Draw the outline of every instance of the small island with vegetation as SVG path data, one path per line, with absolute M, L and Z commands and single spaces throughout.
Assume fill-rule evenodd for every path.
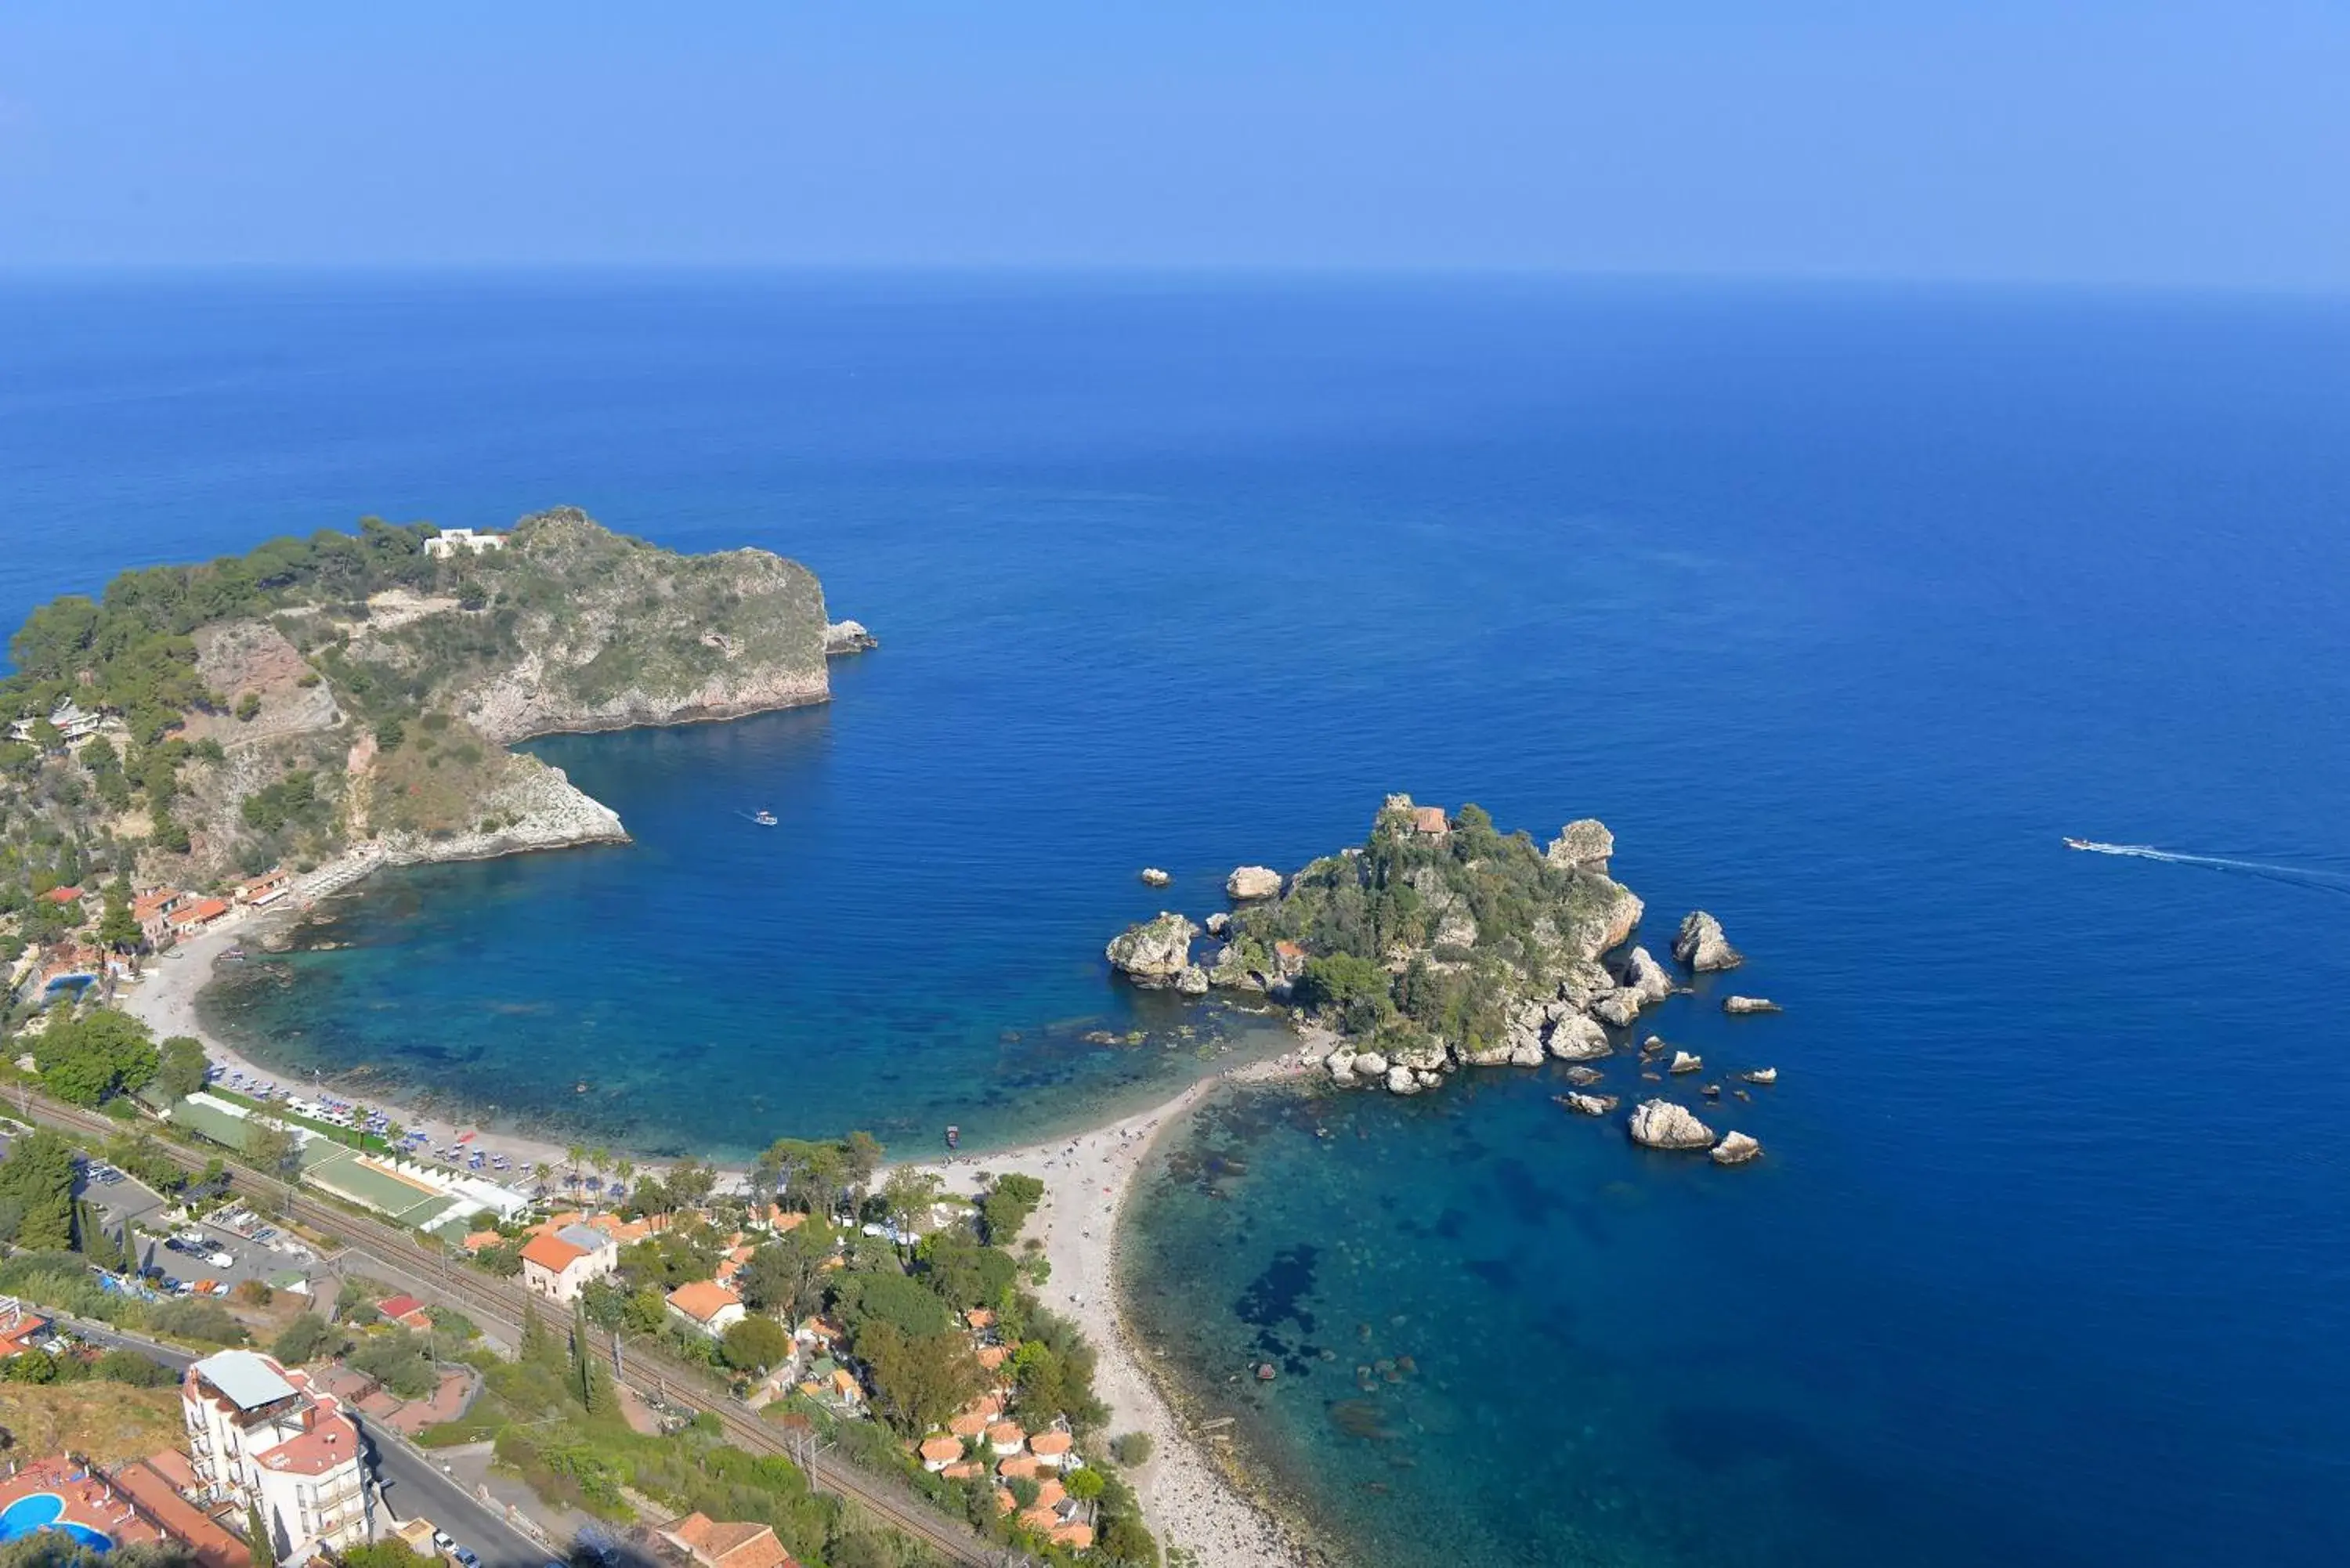
M 1256 865 L 1234 869 L 1225 886 L 1233 907 L 1200 922 L 1166 911 L 1112 940 L 1105 956 L 1135 984 L 1201 995 L 1216 989 L 1264 994 L 1326 1039 L 1315 1056 L 1335 1085 L 1381 1085 L 1395 1095 L 1418 1095 L 1462 1066 L 1538 1065 L 1550 1059 L 1582 1064 L 1612 1054 L 1642 1012 L 1683 989 L 1646 947 L 1627 946 L 1645 909 L 1640 898 L 1609 875 L 1614 836 L 1597 820 L 1570 822 L 1544 846 L 1523 831 L 1506 835 L 1474 804 L 1452 813 L 1396 794 L 1387 797 L 1365 842 L 1315 860 L 1290 877 Z M 1742 963 L 1712 915 L 1696 910 L 1682 922 L 1672 952 L 1693 973 Z M 1636 1140 L 1658 1147 L 1716 1147 L 1711 1132 L 1666 1101 L 1627 1124 Z M 1561 1102 L 1580 1114 L 1602 1115 L 1617 1107 L 1615 1096 L 1570 1093 Z M 1715 1157 L 1731 1164 L 1760 1151 L 1752 1139 L 1733 1133 Z M 1699 1058 L 1676 1053 L 1669 1074 L 1700 1071 Z M 1668 1048 L 1653 1035 L 1641 1048 L 1644 1066 Z M 1596 1071 L 1577 1067 L 1569 1079 L 1579 1089 L 1597 1082 Z M 1729 998 L 1731 1013 L 1761 1010 L 1752 998 Z M 1752 1084 L 1775 1082 L 1768 1069 L 1745 1076 Z M 1195 958 L 1194 944 L 1204 933 L 1212 945 Z

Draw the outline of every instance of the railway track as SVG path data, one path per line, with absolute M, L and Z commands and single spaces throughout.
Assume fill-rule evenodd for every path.
M 987 1544 L 960 1521 L 951 1520 L 919 1499 L 778 1430 L 720 1388 L 702 1371 L 654 1349 L 632 1343 L 622 1351 L 615 1376 L 634 1390 L 714 1415 L 729 1442 L 752 1452 L 784 1456 L 803 1468 L 813 1485 L 858 1504 L 958 1564 L 977 1568 L 1019 1568 L 1033 1559 Z M 424 1286 L 518 1338 L 526 1295 L 520 1286 L 480 1274 L 420 1242 L 403 1230 L 308 1198 L 296 1189 L 285 1207 L 293 1219 L 320 1233 L 340 1236 L 357 1251 L 414 1285 Z M 20 1089 L 17 1106 L 26 1117 L 71 1132 L 108 1138 L 126 1131 L 126 1124 Z M 287 1197 L 286 1185 L 230 1161 L 231 1182 L 240 1194 L 276 1205 Z M 189 1169 L 200 1168 L 199 1162 L 167 1143 L 158 1146 Z

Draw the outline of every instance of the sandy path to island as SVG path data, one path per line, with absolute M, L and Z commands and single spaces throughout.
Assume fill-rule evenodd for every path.
M 1300 1059 L 1308 1048 L 1199 1080 L 1170 1101 L 1101 1127 L 1014 1150 L 915 1164 L 941 1174 L 949 1191 L 974 1195 L 983 1178 L 1019 1172 L 1043 1181 L 1047 1193 L 1024 1234 L 1041 1237 L 1051 1276 L 1037 1294 L 1046 1306 L 1075 1318 L 1099 1353 L 1095 1390 L 1112 1411 L 1112 1432 L 1143 1431 L 1152 1438 L 1153 1458 L 1130 1474 L 1149 1524 L 1164 1544 L 1186 1547 L 1208 1568 L 1284 1568 L 1312 1560 L 1303 1545 L 1274 1518 L 1233 1487 L 1216 1468 L 1201 1436 L 1178 1420 L 1144 1366 L 1140 1350 L 1122 1322 L 1118 1282 L 1119 1219 L 1128 1195 L 1161 1137 L 1217 1087 L 1232 1083 L 1269 1082 L 1301 1075 Z
M 315 1098 L 320 1088 L 293 1075 L 251 1062 L 203 1027 L 195 1005 L 196 996 L 213 975 L 215 963 L 227 950 L 254 942 L 286 916 L 247 911 L 233 915 L 146 962 L 141 980 L 117 992 L 116 1005 L 150 1025 L 158 1040 L 185 1034 L 200 1041 L 213 1062 L 224 1068 L 276 1083 L 307 1098 Z M 559 1173 L 568 1165 L 565 1146 L 509 1132 L 482 1130 L 465 1146 L 508 1156 L 515 1168 L 504 1173 L 486 1169 L 480 1174 L 527 1187 L 529 1168 L 542 1161 Z M 360 1091 L 337 1090 L 338 1095 L 385 1110 L 401 1127 L 427 1131 L 433 1148 L 450 1146 L 462 1132 L 476 1130 L 475 1124 L 424 1115 L 397 1102 Z

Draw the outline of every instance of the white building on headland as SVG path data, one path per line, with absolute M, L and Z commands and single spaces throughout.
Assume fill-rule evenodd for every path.
M 109 719 L 103 711 L 86 711 L 69 699 L 54 708 L 47 720 L 58 732 L 63 743 L 73 747 L 103 731 L 120 732 L 123 727 L 119 720 Z M 33 738 L 33 727 L 38 721 L 34 718 L 19 718 L 8 725 L 8 739 L 29 743 Z
M 202 1501 L 257 1511 L 280 1563 L 297 1563 L 325 1549 L 364 1544 L 370 1537 L 371 1506 L 359 1429 L 333 1396 L 313 1388 L 307 1376 L 255 1351 L 228 1350 L 203 1358 L 187 1369 L 182 1386 L 183 1411 Z
M 463 551 L 475 555 L 493 550 L 502 550 L 507 543 L 507 535 L 492 533 L 478 533 L 470 528 L 452 528 L 443 530 L 424 541 L 426 553 L 435 558 L 449 558 Z

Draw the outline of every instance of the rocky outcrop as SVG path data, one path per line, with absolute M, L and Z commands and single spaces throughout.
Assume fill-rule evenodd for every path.
M 1744 959 L 1727 940 L 1718 919 L 1700 909 L 1687 916 L 1681 923 L 1673 946 L 1674 958 L 1694 971 L 1721 971 L 1738 967 Z
M 1195 997 L 1206 995 L 1211 988 L 1210 979 L 1206 971 L 1195 964 L 1187 964 L 1177 974 L 1174 983 L 1175 989 L 1181 994 Z
M 1148 988 L 1163 988 L 1177 984 L 1186 970 L 1191 968 L 1190 949 L 1199 929 L 1180 914 L 1162 912 L 1153 919 L 1132 926 L 1107 945 L 1106 956 L 1112 967 L 1137 985 Z
M 524 753 L 506 757 L 500 782 L 476 803 L 482 815 L 473 830 L 431 835 L 394 830 L 379 835 L 374 846 L 382 863 L 401 864 L 489 858 L 522 851 L 630 841 L 617 814 L 574 786 L 563 771 Z
M 1586 1065 L 1578 1064 L 1567 1068 L 1563 1075 L 1567 1082 L 1579 1087 L 1590 1085 L 1601 1082 L 1604 1075 L 1597 1070 Z
M 1634 947 L 1627 956 L 1622 966 L 1621 984 L 1637 992 L 1645 1005 L 1661 1002 L 1672 994 L 1674 988 L 1673 979 L 1644 947 Z
M 1230 916 L 1222 910 L 1208 914 L 1203 922 L 1203 927 L 1208 936 L 1221 940 L 1225 938 L 1230 925 Z
M 1170 873 L 1159 867 L 1144 867 L 1139 874 L 1140 880 L 1147 886 L 1154 888 L 1164 888 L 1171 883 L 1172 877 Z M 1210 934 L 1215 934 L 1211 927 Z
M 1400 1064 L 1390 1065 L 1386 1075 L 1385 1085 L 1391 1094 L 1407 1096 L 1419 1093 L 1422 1086 L 1411 1069 Z
M 1560 1009 L 1548 1023 L 1545 1044 L 1549 1054 L 1554 1058 L 1571 1062 L 1593 1060 L 1611 1054 L 1613 1047 L 1604 1031 L 1593 1019 L 1555 1002 L 1552 1007 Z
M 1742 1132 L 1733 1130 L 1725 1134 L 1711 1151 L 1711 1158 L 1718 1165 L 1729 1166 L 1741 1164 L 1759 1157 L 1763 1152 L 1760 1141 Z
M 1766 1013 L 1775 1013 L 1783 1011 L 1779 1005 L 1768 999 L 1741 995 L 1731 995 L 1724 999 L 1722 1006 L 1725 1012 L 1734 1015 Z
M 1596 819 L 1582 819 L 1567 824 L 1544 850 L 1544 858 L 1551 864 L 1564 869 L 1606 876 L 1614 847 L 1612 833 Z
M 1616 988 L 1595 999 L 1589 1010 L 1593 1015 L 1609 1024 L 1621 1028 L 1629 1027 L 1637 1019 L 1645 1001 L 1642 993 L 1630 988 Z
M 1282 892 L 1284 878 L 1278 871 L 1261 866 L 1243 866 L 1233 870 L 1227 878 L 1226 890 L 1229 898 L 1237 902 L 1266 899 L 1276 897 Z
M 1676 1051 L 1668 1069 L 1669 1073 L 1674 1075 L 1692 1074 L 1702 1070 L 1702 1058 L 1685 1051 Z
M 1604 1116 L 1614 1110 L 1619 1102 L 1614 1096 L 1571 1093 L 1556 1098 L 1558 1103 L 1577 1114 L 1594 1116 Z
M 1739 1075 L 1745 1082 L 1756 1085 L 1774 1085 L 1779 1075 L 1774 1067 L 1750 1070 Z
M 1706 1149 L 1715 1142 L 1714 1134 L 1689 1110 L 1670 1101 L 1657 1098 L 1642 1103 L 1634 1112 L 1628 1123 L 1631 1138 L 1645 1147 L 1673 1150 Z
M 858 653 L 879 648 L 878 639 L 861 623 L 852 618 L 830 623 L 825 628 L 824 652 L 828 657 Z

